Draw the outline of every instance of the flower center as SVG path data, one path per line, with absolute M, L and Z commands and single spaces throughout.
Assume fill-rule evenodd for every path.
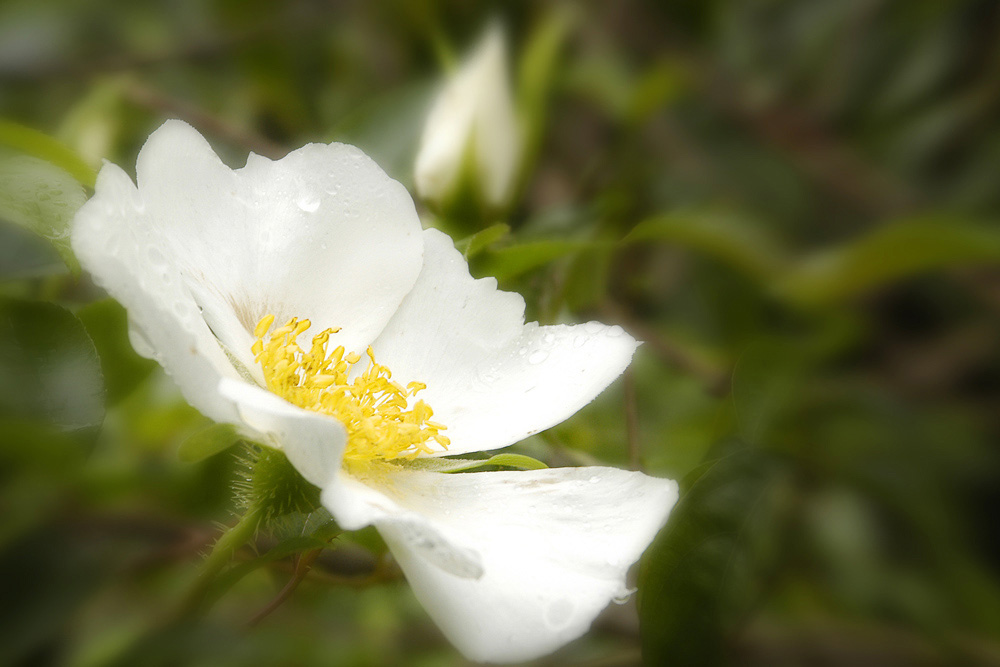
M 328 329 L 314 336 L 309 350 L 302 349 L 295 340 L 312 325 L 309 320 L 293 318 L 267 335 L 276 318 L 269 314 L 260 320 L 254 330 L 256 340 L 251 350 L 262 367 L 267 389 L 302 408 L 336 417 L 345 426 L 348 436 L 344 457 L 345 465 L 414 457 L 421 453 L 433 453 L 432 440 L 445 449 L 451 442 L 440 433 L 447 427 L 430 420 L 434 411 L 421 399 L 408 409 L 409 399 L 427 386 L 420 382 L 410 382 L 405 388 L 392 380 L 390 369 L 376 363 L 371 346 L 367 350 L 368 364 L 364 372 L 354 368 L 361 360 L 361 356 L 353 352 L 346 354 L 342 345 L 327 353 L 328 338 L 341 329 Z

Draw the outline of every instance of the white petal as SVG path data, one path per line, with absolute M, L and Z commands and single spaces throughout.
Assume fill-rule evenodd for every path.
M 93 199 L 80 210 L 74 222 L 73 245 L 87 271 L 128 309 L 134 339 L 154 355 L 179 384 L 189 402 L 217 421 L 234 421 L 235 409 L 216 392 L 220 377 L 263 379 L 250 354 L 251 332 L 261 316 L 271 312 L 281 320 L 294 316 L 311 318 L 315 329 L 342 325 L 335 342 L 353 350 L 362 350 L 384 326 L 417 277 L 422 259 L 420 224 L 408 193 L 358 150 L 345 145 L 308 145 L 275 162 L 251 155 L 246 168 L 234 171 L 225 166 L 193 127 L 170 120 L 150 136 L 137 161 L 138 189 L 117 166 L 104 166 Z
M 598 324 L 543 326 L 523 323 L 524 301 L 519 295 L 497 290 L 494 279 L 473 280 L 467 266 L 447 236 L 435 230 L 425 230 L 424 267 L 414 287 L 373 345 L 377 361 L 391 369 L 394 379 L 405 384 L 411 381 L 425 382 L 428 388 L 418 395 L 434 409 L 434 419 L 448 427 L 445 433 L 452 441 L 446 455 L 504 447 L 564 420 L 592 400 L 626 368 L 638 343 L 619 328 Z
M 280 323 L 293 316 L 311 318 L 315 329 L 343 326 L 335 341 L 352 350 L 363 349 L 383 327 L 418 275 L 421 259 L 420 224 L 409 194 L 357 148 L 340 144 L 310 144 L 275 162 L 252 154 L 245 168 L 233 171 L 223 164 L 200 134 L 183 123 L 171 121 L 152 134 L 136 162 L 139 191 L 154 227 L 162 235 L 163 251 L 171 265 L 177 266 L 216 334 L 245 365 L 254 366 L 249 352 L 253 327 L 264 314 L 274 313 Z
M 339 421 L 324 415 L 304 410 L 255 385 L 231 379 L 223 379 L 219 384 L 219 393 L 236 403 L 243 423 L 269 440 L 268 444 L 283 450 L 292 464 L 307 481 L 320 487 L 330 484 L 338 474 L 347 438 L 346 431 Z
M 76 213 L 71 239 L 74 250 L 81 263 L 106 290 L 127 308 L 132 338 L 139 346 L 139 351 L 157 359 L 178 384 L 187 401 L 214 420 L 234 422 L 239 419 L 232 404 L 216 391 L 220 378 L 238 376 L 202 317 L 187 288 L 174 268 L 169 265 L 162 251 L 162 240 L 153 228 L 150 213 L 127 175 L 115 165 L 107 163 L 100 171 L 95 188 L 96 194 Z
M 497 662 L 528 660 L 543 655 L 586 632 L 593 618 L 615 597 L 627 594 L 625 575 L 665 521 L 677 497 L 677 483 L 610 468 L 567 468 L 520 472 L 473 473 L 448 475 L 421 471 L 384 472 L 358 481 L 343 476 L 324 490 L 323 503 L 343 526 L 354 528 L 374 522 L 395 555 L 420 601 L 451 641 L 470 659 Z M 465 564 L 465 569 L 448 567 L 451 562 Z

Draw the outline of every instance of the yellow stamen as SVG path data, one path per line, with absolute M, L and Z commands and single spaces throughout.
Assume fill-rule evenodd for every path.
M 408 396 L 413 397 L 427 386 L 420 382 L 410 382 L 405 388 L 391 380 L 390 369 L 376 363 L 372 347 L 367 348 L 368 368 L 349 379 L 362 357 L 354 352 L 346 353 L 342 345 L 327 353 L 328 338 L 341 329 L 327 329 L 313 337 L 310 350 L 303 350 L 295 340 L 311 326 L 310 320 L 294 318 L 267 335 L 275 319 L 273 315 L 264 316 L 254 329 L 255 340 L 251 350 L 262 367 L 267 388 L 292 403 L 305 409 L 333 416 L 344 424 L 349 436 L 344 456 L 346 465 L 413 457 L 435 451 L 432 441 L 445 448 L 451 443 L 441 432 L 447 427 L 430 420 L 434 411 L 421 399 L 409 408 Z

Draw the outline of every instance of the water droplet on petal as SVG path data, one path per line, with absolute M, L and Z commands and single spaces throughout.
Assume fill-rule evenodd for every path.
M 583 325 L 585 331 L 591 334 L 595 334 L 601 331 L 604 327 L 601 323 L 593 321 L 589 321 Z
M 618 325 L 612 325 L 607 331 L 607 337 L 619 337 L 625 333 L 622 327 Z
M 555 335 L 551 333 L 546 333 L 543 339 L 546 344 L 552 344 L 555 340 Z
M 586 344 L 587 340 L 586 336 L 580 335 L 576 335 L 573 340 L 573 347 L 578 348 L 582 347 Z
M 530 364 L 538 364 L 544 362 L 548 358 L 549 354 L 546 350 L 537 350 L 531 354 L 528 360 Z
M 319 208 L 320 204 L 319 198 L 312 195 L 308 195 L 299 199 L 297 202 L 298 207 L 302 210 L 309 213 L 314 212 Z
M 551 602 L 545 612 L 545 619 L 548 624 L 554 628 L 560 628 L 568 624 L 574 608 L 571 601 L 564 599 L 561 599 Z
M 626 604 L 630 599 L 637 589 L 631 588 L 632 589 L 627 589 L 621 593 L 615 596 L 612 601 L 616 604 L 621 605 Z

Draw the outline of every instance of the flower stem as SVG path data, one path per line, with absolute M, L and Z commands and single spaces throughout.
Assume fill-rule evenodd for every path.
M 198 611 L 204 602 L 210 588 L 219 573 L 231 560 L 236 551 L 251 539 L 259 527 L 261 519 L 261 512 L 255 509 L 251 509 L 241 517 L 239 521 L 219 537 L 212 550 L 203 563 L 201 571 L 188 594 L 178 609 L 177 618 Z

